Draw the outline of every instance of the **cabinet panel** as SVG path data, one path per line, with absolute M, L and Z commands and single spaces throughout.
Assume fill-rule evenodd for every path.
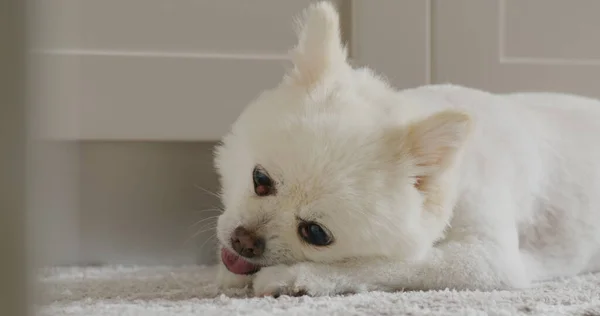
M 211 1 L 203 0 L 164 1 L 160 0 L 38 0 L 33 3 L 31 14 L 35 21 L 32 29 L 34 54 L 32 76 L 35 94 L 32 100 L 35 107 L 39 133 L 53 139 L 112 140 L 217 140 L 225 133 L 244 107 L 262 90 L 273 87 L 281 79 L 288 64 L 287 52 L 296 42 L 292 21 L 311 1 L 281 1 L 263 0 L 248 2 L 232 0 Z
M 402 1 L 352 1 L 351 31 L 352 35 L 351 48 L 352 55 L 358 64 L 369 66 L 385 76 L 396 88 L 408 88 L 430 83 L 430 55 L 431 50 L 430 41 L 430 0 L 404 0 Z
M 575 0 L 567 2 L 558 0 L 534 1 L 500 0 L 492 1 L 460 0 L 458 1 L 435 1 L 433 6 L 434 26 L 433 76 L 434 82 L 450 82 L 498 92 L 525 91 L 553 91 L 573 93 L 600 98 L 600 59 L 598 55 L 600 43 L 595 35 L 600 28 L 600 20 L 593 20 L 586 14 L 561 15 L 563 21 L 551 27 L 543 27 L 562 10 L 573 12 L 588 11 L 593 12 L 598 11 L 598 5 L 595 1 Z M 528 21 L 522 16 L 523 12 L 533 11 L 531 6 L 537 3 L 538 12 L 527 17 Z M 589 25 L 583 29 L 574 26 L 581 18 L 583 25 Z M 561 36 L 549 36 L 546 32 L 558 32 Z M 590 42 L 583 45 L 583 39 Z
M 47 68 L 40 90 L 42 98 L 38 98 L 41 133 L 52 138 L 90 140 L 97 139 L 128 140 L 217 140 L 226 132 L 245 106 L 265 88 L 273 86 L 281 79 L 286 61 L 230 59 L 138 58 L 119 56 L 45 56 Z
M 225 0 L 214 1 L 208 0 L 181 0 L 175 1 L 153 0 L 36 0 L 40 31 L 44 34 L 39 43 L 42 48 L 56 50 L 76 50 L 123 51 L 127 52 L 144 51 L 152 52 L 225 53 L 235 54 L 246 53 L 284 54 L 290 46 L 294 44 L 295 35 L 293 30 L 291 17 L 301 11 L 311 1 L 279 1 L 265 0 L 251 1 Z

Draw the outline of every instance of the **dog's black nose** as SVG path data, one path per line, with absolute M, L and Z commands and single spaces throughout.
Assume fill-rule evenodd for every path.
M 231 238 L 231 244 L 233 249 L 240 255 L 247 258 L 252 258 L 257 257 L 263 254 L 265 247 L 265 240 L 254 233 L 239 225 L 234 231 Z

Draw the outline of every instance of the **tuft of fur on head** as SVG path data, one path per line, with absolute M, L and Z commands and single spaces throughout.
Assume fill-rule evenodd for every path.
M 298 43 L 291 53 L 294 66 L 294 70 L 290 73 L 288 78 L 291 83 L 310 88 L 319 83 L 319 81 L 337 73 L 348 67 L 346 61 L 347 55 L 347 51 L 341 40 L 339 17 L 338 13 L 331 3 L 327 2 L 318 2 L 310 5 L 295 22 L 298 36 Z
M 421 256 L 436 239 L 440 238 L 450 216 L 451 169 L 469 133 L 469 118 L 462 113 L 444 112 L 428 116 L 417 115 L 418 105 L 400 114 L 402 119 L 395 119 L 397 102 L 409 102 L 401 98 L 380 79 L 363 69 L 351 69 L 346 60 L 346 52 L 341 42 L 338 13 L 328 1 L 313 4 L 304 12 L 297 45 L 293 52 L 294 68 L 276 88 L 264 92 L 245 109 L 215 151 L 215 165 L 220 177 L 225 212 L 218 219 L 217 236 L 222 246 L 231 249 L 230 236 L 236 227 L 241 226 L 266 239 L 264 255 L 248 260 L 259 265 L 289 264 L 301 261 L 331 262 L 358 257 L 393 257 L 409 260 Z M 299 223 L 315 222 L 330 232 L 334 241 L 325 247 L 308 244 L 299 234 Z M 268 173 L 275 187 L 273 194 L 262 196 L 255 194 L 252 173 L 257 165 Z

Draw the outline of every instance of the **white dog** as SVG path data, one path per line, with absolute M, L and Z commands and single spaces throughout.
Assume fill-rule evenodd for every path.
M 292 58 L 294 66 L 277 88 L 265 92 L 246 108 L 216 151 L 215 163 L 220 175 L 225 210 L 218 220 L 217 234 L 221 245 L 218 281 L 223 288 L 251 285 L 256 295 L 327 295 L 375 290 L 390 291 L 406 289 L 506 289 L 527 287 L 533 281 L 594 271 L 600 266 L 600 102 L 576 96 L 534 93 L 497 95 L 457 86 L 428 86 L 397 92 L 367 69 L 353 69 L 347 62 L 345 49 L 340 40 L 338 14 L 332 5 L 324 1 L 307 8 Z

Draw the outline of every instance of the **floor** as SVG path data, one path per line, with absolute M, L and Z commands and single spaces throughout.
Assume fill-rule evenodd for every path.
M 248 298 L 247 290 L 236 290 L 220 293 L 214 283 L 215 267 L 189 266 L 167 267 L 108 266 L 103 267 L 69 268 L 54 268 L 43 270 L 40 276 L 42 293 L 39 314 L 46 316 L 62 316 L 83 315 L 87 316 L 114 315 L 142 315 L 146 316 L 171 315 L 349 315 L 566 315 L 600 315 L 600 273 L 536 284 L 535 288 L 519 291 L 480 292 L 472 291 L 442 291 L 385 293 L 377 292 L 345 296 L 313 298 L 309 297 Z

